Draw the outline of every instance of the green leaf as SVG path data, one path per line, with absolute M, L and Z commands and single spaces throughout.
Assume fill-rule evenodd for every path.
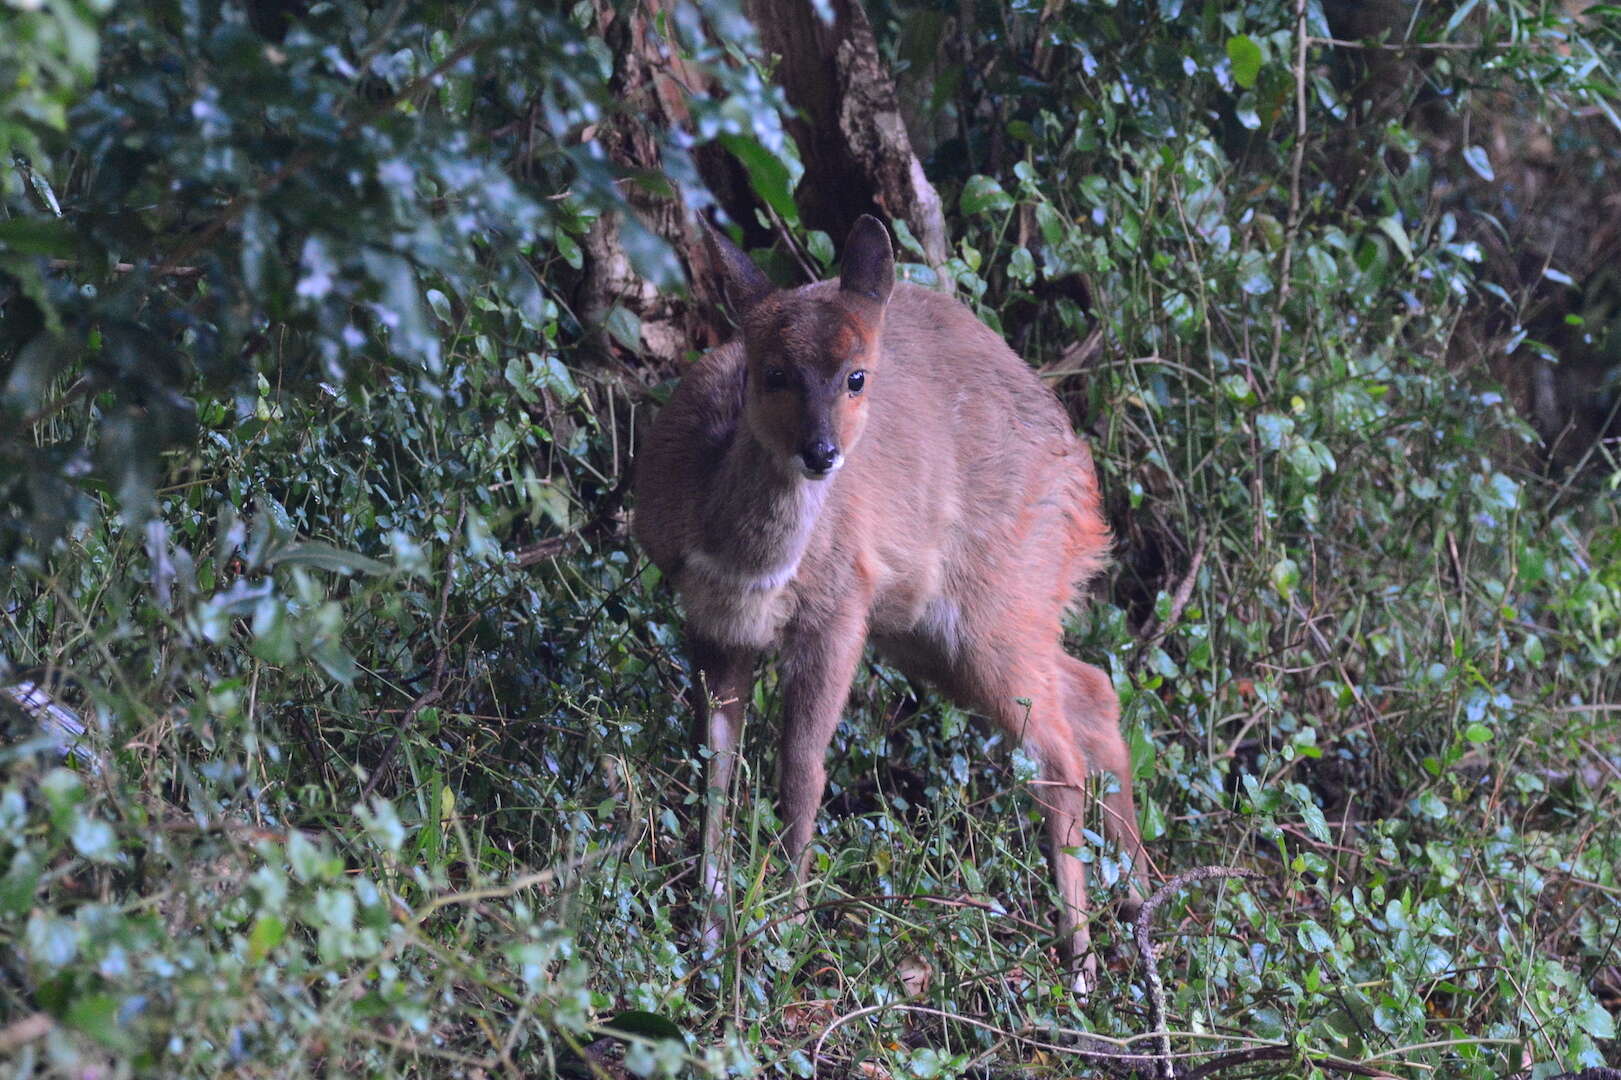
M 646 1039 L 663 1039 L 684 1040 L 684 1033 L 680 1027 L 663 1015 L 641 1010 L 625 1010 L 617 1014 L 603 1026 L 610 1034 L 634 1036 Z
M 1583 1031 L 1593 1038 L 1600 1040 L 1609 1040 L 1616 1037 L 1615 1019 L 1607 1009 L 1597 1000 L 1589 998 L 1577 1016 L 1577 1022 Z
M 1461 152 L 1465 162 L 1483 181 L 1491 182 L 1496 178 L 1486 151 L 1483 147 L 1477 145 L 1467 147 Z
M 1331 832 L 1322 809 L 1308 798 L 1300 800 L 1299 807 L 1302 820 L 1312 837 L 1322 843 L 1328 843 L 1331 839 Z
M 387 564 L 374 559 L 341 549 L 325 542 L 312 540 L 298 542 L 282 547 L 266 559 L 267 566 L 297 565 L 310 566 L 346 574 L 357 573 L 378 576 L 386 575 L 392 571 Z
M 345 686 L 350 686 L 359 675 L 359 669 L 351 653 L 334 638 L 324 638 L 309 650 L 309 656 L 335 681 Z
M 980 173 L 970 177 L 963 190 L 959 204 L 960 211 L 969 216 L 990 212 L 1004 212 L 1011 209 L 1014 204 L 1013 200 L 995 178 Z
M 7 220 L 0 220 L 0 249 L 28 255 L 66 257 L 72 254 L 75 246 L 74 233 L 65 220 L 20 216 Z
M 583 254 L 577 241 L 566 232 L 559 231 L 555 237 L 557 248 L 571 268 L 578 270 L 583 267 Z
M 1387 216 L 1378 220 L 1377 226 L 1395 245 L 1405 260 L 1412 260 L 1413 254 L 1410 241 L 1404 228 L 1395 216 Z
M 1477 722 L 1468 725 L 1465 731 L 1465 736 L 1468 741 L 1474 744 L 1481 744 L 1490 741 L 1494 735 L 1491 729 L 1484 724 Z
M 88 814 L 78 814 L 70 832 L 70 838 L 76 852 L 93 861 L 107 863 L 115 860 L 118 854 L 117 835 L 108 823 Z
M 547 355 L 543 361 L 531 356 L 531 362 L 537 365 L 537 379 L 564 404 L 571 403 L 581 398 L 582 393 L 567 366 L 557 356 Z
M 295 830 L 290 833 L 286 848 L 288 863 L 299 880 L 310 883 L 333 877 L 342 871 L 342 861 L 330 856 L 323 847 L 312 841 L 301 830 Z
M 1295 431 L 1294 420 L 1281 414 L 1268 412 L 1257 415 L 1254 421 L 1261 445 L 1265 449 L 1271 451 L 1280 451 Z
M 1034 259 L 1027 248 L 1020 246 L 1015 249 L 1008 260 L 1008 273 L 1010 278 L 1027 287 L 1034 283 L 1036 272 Z
M 743 164 L 753 190 L 790 226 L 797 226 L 800 222 L 797 206 L 793 198 L 791 175 L 788 166 L 754 137 L 735 133 L 726 133 L 719 136 L 719 142 Z
M 636 273 L 659 289 L 676 290 L 685 288 L 684 270 L 669 243 L 645 226 L 633 215 L 627 215 L 620 220 L 619 240 Z
M 614 305 L 609 311 L 605 319 L 605 326 L 613 339 L 626 349 L 633 352 L 639 352 L 642 347 L 642 334 L 641 321 L 637 315 L 622 305 Z
M 250 933 L 249 942 L 249 958 L 254 963 L 262 963 L 270 953 L 285 938 L 286 924 L 282 919 L 273 914 L 265 913 L 257 918 Z
M 1262 123 L 1256 105 L 1254 93 L 1246 92 L 1240 98 L 1235 108 L 1235 118 L 1243 128 L 1252 132 L 1260 129 Z
M 1300 571 L 1297 563 L 1291 559 L 1286 557 L 1277 561 L 1270 572 L 1269 577 L 1271 582 L 1280 595 L 1287 598 L 1292 595 L 1300 580 Z
M 1258 399 L 1249 381 L 1243 374 L 1231 374 L 1223 377 L 1220 384 L 1230 400 L 1237 404 L 1250 405 L 1257 403 Z
M 448 325 L 452 323 L 452 310 L 448 299 L 444 293 L 437 289 L 428 289 L 426 295 L 429 305 L 435 316 Z
M 1231 62 L 1233 79 L 1241 88 L 1248 89 L 1255 85 L 1263 60 L 1261 48 L 1253 39 L 1245 35 L 1238 35 L 1229 38 L 1226 44 L 1226 53 Z
M 291 620 L 287 616 L 286 604 L 281 598 L 272 596 L 262 599 L 254 609 L 251 627 L 255 638 L 250 648 L 254 655 L 272 665 L 285 666 L 294 662 L 298 656 L 297 642 Z
M 21 916 L 31 908 L 43 867 L 38 856 L 27 848 L 19 848 L 13 856 L 11 864 L 5 876 L 0 879 L 0 915 Z
M 362 254 L 370 276 L 382 286 L 382 296 L 372 305 L 377 317 L 389 331 L 390 344 L 398 351 L 415 359 L 435 375 L 442 371 L 440 338 L 430 327 L 423 311 L 416 272 L 409 260 L 394 253 L 368 249 Z
M 86 793 L 82 782 L 76 773 L 66 768 L 54 768 L 40 782 L 40 791 L 44 796 L 53 825 L 60 831 L 67 832 L 75 821 L 79 804 L 84 800 Z
M 1451 15 L 1442 32 L 1441 36 L 1442 40 L 1450 38 L 1453 32 L 1466 20 L 1477 5 L 1480 0 L 1466 0 Z
M 827 233 L 817 230 L 811 230 L 806 233 L 805 242 L 807 250 L 812 257 L 824 271 L 832 265 L 835 257 L 834 245 Z
M 134 1048 L 134 1041 L 117 1021 L 118 1003 L 114 996 L 104 993 L 93 993 L 75 998 L 69 1006 L 63 1019 L 68 1026 L 79 1031 L 112 1050 L 123 1052 L 128 1052 Z
M 897 242 L 903 251 L 910 253 L 919 260 L 927 259 L 927 255 L 921 244 L 912 233 L 908 223 L 902 218 L 893 218 L 890 223 Z
M 1239 269 L 1240 287 L 1246 294 L 1258 296 L 1270 293 L 1273 288 L 1270 263 L 1264 253 L 1252 250 L 1244 255 Z

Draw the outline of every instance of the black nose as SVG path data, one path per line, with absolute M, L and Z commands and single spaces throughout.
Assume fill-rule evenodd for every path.
M 829 472 L 838 456 L 838 449 L 828 439 L 819 439 L 804 446 L 801 451 L 801 458 L 806 468 L 812 473 L 821 474 Z

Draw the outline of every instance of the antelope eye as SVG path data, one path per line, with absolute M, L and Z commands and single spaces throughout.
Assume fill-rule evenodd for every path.
M 787 372 L 783 368 L 772 367 L 764 370 L 763 383 L 765 390 L 778 390 L 785 389 L 788 384 Z
M 866 374 L 865 370 L 856 370 L 849 375 L 847 381 L 847 385 L 849 392 L 853 395 L 861 393 L 864 389 Z

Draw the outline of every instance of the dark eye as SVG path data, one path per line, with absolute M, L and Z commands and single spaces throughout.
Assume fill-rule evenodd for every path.
M 849 374 L 847 381 L 847 385 L 849 392 L 853 395 L 861 393 L 864 388 L 866 376 L 865 370 L 857 370 Z
M 778 390 L 785 389 L 789 383 L 786 370 L 774 367 L 765 369 L 763 380 L 763 384 L 766 390 Z

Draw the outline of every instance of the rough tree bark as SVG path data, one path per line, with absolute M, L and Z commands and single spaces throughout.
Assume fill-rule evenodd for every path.
M 805 172 L 798 195 L 803 220 L 841 244 L 857 217 L 865 213 L 905 220 L 923 247 L 927 263 L 938 267 L 948 255 L 942 205 L 915 155 L 901 117 L 894 84 L 879 55 L 872 27 L 861 4 L 855 0 L 833 0 L 833 21 L 824 23 L 807 0 L 749 0 L 745 8 L 756 26 L 766 53 L 780 56 L 775 77 L 800 115 L 788 125 L 804 160 Z
M 644 349 L 655 362 L 669 365 L 689 349 L 710 346 L 713 320 L 706 317 L 721 298 L 690 208 L 678 200 L 627 180 L 622 192 L 641 223 L 669 243 L 688 267 L 691 299 L 665 294 L 635 272 L 621 241 L 622 224 L 618 214 L 605 215 L 591 227 L 584 241 L 585 272 L 577 299 L 577 312 L 587 326 L 601 327 L 610 309 L 620 304 L 640 318 Z M 598 0 L 596 16 L 616 62 L 611 88 L 627 108 L 609 118 L 593 134 L 609 158 L 629 172 L 657 173 L 663 170 L 660 132 L 669 129 L 691 129 L 687 95 L 708 93 L 710 85 L 702 70 L 685 61 L 675 49 L 651 31 L 659 14 L 669 8 L 671 0 L 648 0 L 630 14 L 617 13 L 612 4 Z M 734 171 L 716 146 L 698 150 L 700 172 L 713 190 L 735 188 Z

